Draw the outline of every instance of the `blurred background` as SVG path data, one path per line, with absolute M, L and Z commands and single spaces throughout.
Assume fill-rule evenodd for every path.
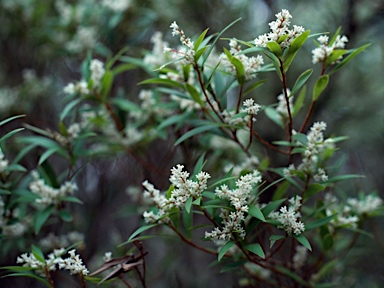
M 314 33 L 327 32 L 333 33 L 342 25 L 341 33 L 350 38 L 347 47 L 358 47 L 367 43 L 372 44 L 369 48 L 332 77 L 329 86 L 316 107 L 311 121 L 325 121 L 328 125 L 327 130 L 338 136 L 346 135 L 350 138 L 339 145 L 343 154 L 342 165 L 343 173 L 363 174 L 367 177 L 348 183 L 353 197 L 359 191 L 370 192 L 375 191 L 384 198 L 384 168 L 382 163 L 384 154 L 384 88 L 383 84 L 384 12 L 384 1 L 380 0 L 297 0 L 293 1 L 253 0 L 77 0 L 56 0 L 50 1 L 28 0 L 1 0 L 0 6 L 0 120 L 13 115 L 26 114 L 23 122 L 45 129 L 57 130 L 59 112 L 63 106 L 63 88 L 67 83 L 81 79 L 80 65 L 91 49 L 95 58 L 104 59 L 108 55 L 128 46 L 127 56 L 142 58 L 145 50 L 152 50 L 150 38 L 157 31 L 161 31 L 168 43 L 177 43 L 178 39 L 173 39 L 168 25 L 175 20 L 188 36 L 198 36 L 205 28 L 210 28 L 209 33 L 219 32 L 231 22 L 241 17 L 240 21 L 222 36 L 250 41 L 269 30 L 268 24 L 282 8 L 288 9 L 293 16 L 292 23 L 300 25 Z M 133 156 L 120 153 L 110 157 L 100 158 L 85 166 L 76 178 L 79 186 L 78 196 L 85 204 L 71 207 L 75 215 L 74 225 L 58 227 L 54 234 L 65 234 L 74 229 L 81 232 L 85 244 L 81 253 L 90 270 L 95 269 L 106 251 L 111 251 L 117 256 L 126 253 L 126 247 L 115 247 L 125 241 L 142 221 L 134 200 L 127 193 L 127 187 L 139 186 L 145 178 L 161 189 L 167 189 L 170 168 L 177 163 L 178 157 L 172 143 L 159 140 L 138 152 L 138 157 L 151 164 L 149 168 Z M 214 259 L 188 247 L 170 235 L 163 242 L 148 240 L 144 246 L 149 253 L 147 263 L 150 287 L 207 287 L 238 287 L 231 274 L 218 274 L 219 267 L 205 268 Z M 367 223 L 374 238 L 362 236 L 354 255 L 355 263 L 343 272 L 346 287 L 379 287 L 384 284 L 384 250 L 382 217 Z M 143 71 L 135 70 L 118 79 L 129 99 L 136 101 L 139 89 L 136 83 L 148 76 Z M 306 45 L 297 58 L 288 82 L 291 86 L 298 75 L 308 67 L 314 45 Z M 269 82 L 257 96 L 259 103 L 270 104 L 282 90 Z M 0 265 L 13 265 L 17 255 L 24 251 L 2 245 Z M 0 287 L 37 287 L 35 282 L 23 279 L 0 279 Z M 272 128 L 267 126 L 259 134 L 272 135 Z M 34 169 L 37 163 L 32 160 L 24 165 L 29 169 Z M 228 41 L 222 41 L 218 45 L 228 47 Z M 66 283 L 63 287 L 76 287 Z M 170 243 L 173 250 L 166 250 Z

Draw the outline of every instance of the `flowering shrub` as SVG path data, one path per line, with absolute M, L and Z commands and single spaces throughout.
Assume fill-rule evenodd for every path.
M 67 103 L 60 114 L 58 131 L 45 130 L 31 125 L 25 125 L 34 135 L 18 136 L 18 143 L 25 145 L 10 165 L 6 154 L 0 153 L 1 192 L 0 209 L 2 241 L 10 241 L 32 229 L 36 235 L 52 220 L 70 222 L 74 220 L 68 208 L 69 203 L 81 204 L 81 194 L 77 197 L 76 175 L 84 163 L 98 157 L 124 153 L 140 159 L 136 151 L 145 151 L 153 142 L 165 139 L 181 149 L 191 147 L 202 154 L 194 163 L 177 164 L 170 170 L 169 187 L 164 193 L 148 180 L 143 181 L 143 194 L 138 198 L 144 222 L 122 245 L 133 243 L 138 253 L 114 258 L 108 252 L 100 268 L 91 274 L 72 246 L 83 237 L 65 237 L 60 240 L 50 233 L 48 237 L 60 247 L 48 247 L 52 252 L 45 258 L 43 251 L 33 244 L 31 254 L 23 253 L 16 261 L 24 266 L 6 266 L 11 275 L 33 277 L 52 288 L 55 284 L 53 273 L 57 268 L 69 270 L 70 274 L 79 274 L 83 288 L 90 282 L 104 282 L 119 279 L 128 288 L 131 284 L 121 274 L 135 270 L 137 282 L 146 287 L 146 249 L 144 240 L 161 236 L 142 234 L 156 228 L 165 235 L 169 229 L 184 242 L 204 253 L 214 255 L 223 272 L 235 269 L 240 272 L 239 283 L 244 286 L 256 286 L 258 282 L 273 286 L 323 287 L 336 284 L 331 271 L 352 247 L 362 229 L 364 220 L 382 214 L 382 200 L 374 194 L 361 194 L 360 199 L 337 196 L 337 182 L 361 177 L 357 175 L 339 175 L 331 160 L 344 137 L 327 137 L 326 123 L 321 121 L 310 124 L 313 108 L 326 89 L 332 75 L 369 46 L 345 50 L 348 39 L 337 31 L 329 41 L 329 35 L 311 35 L 309 30 L 297 25 L 290 28 L 291 14 L 283 9 L 269 25 L 271 31 L 248 42 L 233 38 L 221 54 L 216 52 L 215 45 L 234 22 L 217 35 L 208 35 L 208 29 L 192 41 L 175 21 L 170 26 L 173 36 L 179 36 L 181 46 L 172 49 L 159 32 L 152 37 L 153 49 L 141 60 L 125 56 L 126 48 L 103 62 L 89 54 L 82 64 L 82 78 L 69 83 L 63 89 Z M 309 97 L 307 92 L 314 69 L 308 69 L 298 76 L 292 87 L 288 87 L 289 69 L 298 57 L 304 44 L 312 37 L 317 38 L 312 54 L 312 63 L 322 65 Z M 139 83 L 151 86 L 139 93 L 137 101 L 128 100 L 116 86 L 117 80 L 122 73 L 137 67 L 143 68 L 152 77 Z M 266 82 L 265 73 L 276 73 L 279 79 L 275 84 L 283 92 L 270 104 L 259 103 L 258 89 Z M 19 163 L 30 151 L 42 147 L 36 170 L 30 172 Z M 259 133 L 259 124 L 265 117 L 278 132 L 280 137 L 272 142 Z M 48 163 L 60 155 L 65 164 L 60 176 L 53 175 Z M 23 128 L 11 131 L 0 139 L 1 143 Z M 108 269 L 114 270 L 102 278 L 92 277 Z M 337 245 L 341 238 L 349 240 L 347 244 Z M 111 7 L 113 1 L 103 1 L 103 5 Z M 80 49 L 75 42 L 68 49 Z M 18 117 L 14 117 L 3 121 L 1 126 Z M 69 258 L 62 258 L 68 252 Z

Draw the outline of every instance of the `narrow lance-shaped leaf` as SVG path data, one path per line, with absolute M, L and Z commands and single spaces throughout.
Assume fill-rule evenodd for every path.
M 313 69 L 308 69 L 299 76 L 295 83 L 293 87 L 290 95 L 292 96 L 293 95 L 298 91 L 301 89 L 301 88 L 307 81 L 311 75 L 313 71 Z
M 264 259 L 265 259 L 265 254 L 262 248 L 259 243 L 253 243 L 255 244 L 251 244 L 244 246 L 244 250 L 245 249 L 259 256 Z
M 364 50 L 372 44 L 366 44 L 354 50 L 352 50 L 353 52 L 346 57 L 338 64 L 329 72 L 329 75 L 331 75 L 340 69 L 344 66 L 351 60 Z
M 298 234 L 300 235 L 294 235 L 294 236 L 298 241 L 300 243 L 304 246 L 309 250 L 312 251 L 312 248 L 308 240 L 303 234 Z
M 328 75 L 324 75 L 320 77 L 316 82 L 313 92 L 312 100 L 315 101 L 317 100 L 323 91 L 324 91 L 328 84 L 329 80 L 329 76 Z
M 287 72 L 292 62 L 298 51 L 306 41 L 307 37 L 308 38 L 310 31 L 311 30 L 308 30 L 304 32 L 303 33 L 293 40 L 289 48 L 286 59 L 284 61 L 284 72 Z
M 233 247 L 234 246 L 236 242 L 234 241 L 230 241 L 228 242 L 222 247 L 221 248 L 219 251 L 218 256 L 218 261 L 220 261 L 229 249 Z
M 280 58 L 282 55 L 282 51 L 281 47 L 277 42 L 271 41 L 272 42 L 267 42 L 266 44 L 269 49 L 276 57 Z

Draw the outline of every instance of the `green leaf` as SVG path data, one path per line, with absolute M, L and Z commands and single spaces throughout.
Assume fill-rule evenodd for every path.
M 295 102 L 294 107 L 292 114 L 292 117 L 295 117 L 301 109 L 303 106 L 304 100 L 306 96 L 306 92 L 307 90 L 305 85 L 301 90 L 300 93 Z
M 315 85 L 314 87 L 312 99 L 314 101 L 316 101 L 321 94 L 327 86 L 329 81 L 329 76 L 327 75 L 323 75 L 317 80 Z
M 34 245 L 31 246 L 32 250 L 32 253 L 39 262 L 44 263 L 45 263 L 45 258 L 43 252 L 42 253 L 41 249 Z
M 193 136 L 218 127 L 214 124 L 207 124 L 195 128 L 182 135 L 175 143 L 174 145 L 176 146 L 183 142 L 189 138 Z
M 328 223 L 333 219 L 334 219 L 337 214 L 336 214 L 323 218 L 319 219 L 315 221 L 308 223 L 305 224 L 305 230 L 308 231 L 322 226 Z
M 45 279 L 34 274 L 32 273 L 20 272 L 18 273 L 14 273 L 3 276 L 4 277 L 27 277 L 35 279 L 41 282 L 46 285 L 46 286 L 50 288 L 52 287 L 50 283 L 45 280 Z
M 18 128 L 16 129 L 15 129 L 7 133 L 7 134 L 0 138 L 0 143 L 4 142 L 4 141 L 12 136 L 17 133 L 25 129 L 23 128 Z
M 308 139 L 306 135 L 301 133 L 297 133 L 297 134 L 292 135 L 292 139 L 296 141 L 297 141 L 305 146 L 307 146 L 308 142 Z
M 129 241 L 138 235 L 143 232 L 159 225 L 160 224 L 154 223 L 156 224 L 152 224 L 146 225 L 141 227 L 131 234 L 131 235 L 128 240 Z M 124 243 L 120 245 L 126 244 Z
M 281 266 L 277 266 L 275 269 L 287 276 L 289 277 L 298 283 L 299 283 L 304 286 L 301 287 L 309 287 L 306 281 L 304 280 L 295 273 L 288 269 L 288 268 Z
M 284 194 L 285 196 L 291 184 L 289 181 L 286 180 L 278 186 L 278 187 L 274 192 L 272 199 L 274 201 L 283 198 Z
M 327 275 L 333 272 L 335 267 L 339 262 L 341 260 L 337 259 L 334 259 L 322 265 L 321 266 L 320 270 L 314 275 L 313 275 L 312 279 L 316 279 L 315 282 L 317 282 L 323 278 Z M 336 287 L 334 283 L 331 283 L 334 285 L 328 287 Z M 319 286 L 315 286 L 315 287 L 319 287 L 320 288 Z
M 200 45 L 204 39 L 209 29 L 208 27 L 207 29 L 203 31 L 195 42 L 194 46 L 194 50 L 197 51 Z M 198 60 L 197 58 L 196 61 Z
M 272 248 L 272 247 L 275 243 L 275 242 L 279 240 L 287 238 L 283 235 L 271 235 L 269 239 L 271 243 L 270 244 L 270 248 Z
M 345 174 L 347 175 L 342 175 L 333 177 L 327 180 L 326 183 L 333 183 L 337 182 L 342 181 L 353 179 L 360 178 L 365 178 L 365 176 L 363 175 L 349 174 Z
M 115 98 L 110 101 L 120 109 L 124 111 L 131 112 L 136 112 L 141 110 L 141 108 L 135 103 L 127 99 L 119 98 Z
M 326 67 L 331 65 L 332 63 L 336 61 L 341 57 L 348 51 L 344 49 L 334 49 L 331 54 L 326 58 L 326 62 L 325 63 Z
M 0 123 L 0 127 L 9 122 L 19 118 L 25 117 L 27 115 L 17 115 L 12 117 L 6 118 L 7 119 L 1 121 Z
M 256 82 L 251 85 L 244 91 L 243 96 L 247 95 L 249 93 L 257 88 L 266 82 L 265 78 L 264 80 L 261 80 Z
M 102 79 L 101 84 L 101 93 L 104 101 L 107 99 L 111 90 L 114 78 L 114 76 L 112 72 L 110 71 L 106 71 Z
M 334 34 L 329 42 L 328 46 L 332 46 L 336 40 L 337 37 L 340 33 L 342 27 L 340 26 Z
M 197 174 L 201 172 L 206 162 L 205 159 L 205 153 L 203 153 L 199 158 L 194 168 L 194 170 L 192 176 L 196 176 Z
M 35 231 L 36 236 L 40 231 L 42 227 L 52 213 L 54 209 L 54 206 L 49 206 L 42 210 L 36 213 L 35 222 L 35 227 L 34 225 Z
M 241 266 L 248 262 L 247 260 L 238 260 L 240 261 L 232 262 L 230 263 L 225 265 L 220 271 L 220 273 L 223 273 L 239 267 L 240 266 Z
M 286 58 L 284 62 L 284 72 L 287 72 L 292 62 L 298 51 L 306 41 L 309 35 L 310 31 L 311 30 L 308 30 L 306 31 L 293 40 L 289 48 Z
M 372 44 L 367 44 L 365 45 L 353 50 L 351 50 L 352 52 L 333 68 L 329 73 L 329 75 L 331 75 L 343 67 L 350 61 L 360 53 L 365 50 L 365 49 L 371 45 Z
M 275 123 L 282 128 L 284 128 L 284 124 L 282 120 L 281 115 L 277 112 L 276 111 L 273 107 L 269 106 L 267 106 L 264 111 L 267 117 Z
M 188 83 L 185 84 L 186 88 L 186 89 L 194 101 L 198 103 L 199 105 L 203 106 L 204 104 L 201 98 L 200 93 L 194 86 Z
M 83 202 L 79 199 L 77 197 L 71 196 L 64 196 L 66 197 L 61 197 L 60 200 L 63 201 L 76 203 L 81 204 L 83 204 Z
M 185 210 L 187 211 L 188 215 L 191 211 L 192 204 L 193 198 L 191 195 L 187 200 L 185 204 Z
M 174 81 L 169 79 L 155 78 L 152 78 L 145 80 L 138 83 L 139 85 L 148 84 L 159 84 L 184 89 L 184 85 L 182 83 Z
M 274 54 L 269 51 L 264 51 L 263 54 L 269 58 L 271 60 L 276 72 L 278 75 L 281 81 L 282 81 L 282 74 L 280 69 L 281 65 L 280 61 Z
M 264 259 L 265 259 L 265 255 L 263 250 L 261 246 L 257 243 L 253 243 L 255 244 L 250 244 L 243 247 L 245 249 L 252 252 L 253 253 Z
M 282 50 L 280 46 L 277 42 L 271 41 L 272 42 L 267 42 L 266 44 L 269 50 L 275 55 L 276 55 L 276 57 L 280 58 L 282 55 Z
M 264 222 L 265 222 L 265 218 L 263 214 L 260 209 L 253 204 L 250 204 L 249 207 L 248 214 Z
M 307 81 L 311 75 L 313 71 L 313 69 L 308 69 L 299 76 L 296 81 L 292 89 L 290 96 L 294 95 L 295 93 L 301 89 L 301 88 Z
M 66 156 L 66 151 L 63 147 L 59 146 L 55 146 L 57 147 L 53 147 L 45 151 L 41 156 L 39 160 L 38 165 L 40 165 L 44 162 L 52 155 L 56 153 L 60 155 L 65 157 Z
M 61 219 L 66 222 L 72 222 L 73 218 L 73 217 L 69 212 L 69 211 L 65 209 L 61 209 L 58 214 Z
M 287 198 L 282 198 L 284 199 L 278 199 L 280 200 L 273 201 L 269 203 L 264 207 L 260 210 L 262 211 L 264 215 L 268 215 L 272 212 L 276 210 L 286 199 Z
M 233 247 L 234 246 L 236 242 L 234 241 L 230 241 L 228 242 L 224 245 L 224 246 L 220 248 L 218 255 L 218 260 L 220 263 L 220 261 L 229 249 Z
M 132 64 L 126 63 L 125 64 L 121 64 L 112 69 L 111 72 L 112 72 L 114 77 L 120 74 L 125 72 L 136 68 L 136 66 Z
M 324 190 L 327 187 L 318 183 L 313 183 L 308 186 L 309 187 L 305 190 L 304 194 L 304 198 L 308 198 L 314 195 L 319 192 Z
M 312 251 L 312 248 L 308 240 L 303 234 L 298 234 L 300 235 L 293 235 L 298 241 L 300 243 L 304 246 L 309 250 Z
M 64 121 L 62 120 L 72 111 L 75 106 L 79 104 L 82 100 L 83 99 L 77 99 L 73 100 L 66 105 L 60 114 L 60 121 Z

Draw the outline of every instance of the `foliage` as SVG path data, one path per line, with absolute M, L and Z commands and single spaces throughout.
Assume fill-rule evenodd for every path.
M 69 270 L 71 274 L 78 274 L 83 287 L 94 282 L 110 283 L 119 281 L 128 288 L 131 281 L 146 288 L 146 249 L 146 239 L 160 241 L 161 236 L 170 232 L 186 244 L 216 258 L 212 263 L 220 266 L 220 272 L 235 271 L 241 285 L 293 286 L 313 287 L 338 284 L 336 265 L 346 264 L 345 255 L 352 250 L 359 234 L 366 234 L 363 224 L 369 218 L 380 216 L 383 212 L 382 201 L 375 193 L 361 193 L 359 198 L 337 196 L 340 182 L 361 177 L 353 174 L 340 174 L 333 159 L 339 154 L 337 144 L 347 137 L 325 137 L 326 123 L 322 121 L 310 123 L 315 105 L 324 97 L 334 75 L 367 48 L 368 44 L 355 49 L 346 49 L 347 38 L 337 30 L 330 39 L 326 35 L 314 34 L 300 26 L 290 27 L 290 13 L 283 9 L 270 24 L 271 31 L 250 42 L 229 38 L 229 46 L 220 55 L 215 48 L 225 32 L 236 25 L 237 19 L 217 34 L 210 34 L 208 28 L 191 40 L 175 21 L 171 25 L 173 36 L 180 37 L 180 46 L 172 49 L 159 31 L 152 36 L 153 49 L 142 59 L 131 57 L 127 46 L 115 54 L 100 45 L 87 54 L 81 65 L 81 77 L 63 88 L 65 105 L 57 116 L 58 126 L 53 130 L 25 123 L 23 128 L 15 128 L 0 138 L 0 219 L 2 252 L 31 249 L 31 254 L 22 254 L 16 261 L 24 266 L 5 266 L 9 276 L 31 277 L 50 287 L 55 286 L 57 268 Z M 66 235 L 61 241 L 54 237 L 32 244 L 32 239 L 66 223 L 75 223 L 74 207 L 85 204 L 76 179 L 86 165 L 104 158 L 122 154 L 129 155 L 144 167 L 153 167 L 144 154 L 161 141 L 174 146 L 174 160 L 179 160 L 171 170 L 169 188 L 162 192 L 146 180 L 142 184 L 145 190 L 141 197 L 131 192 L 138 200 L 137 210 L 143 213 L 144 222 L 119 248 L 134 244 L 135 255 L 126 250 L 113 259 L 108 252 L 100 268 L 88 276 L 88 269 L 72 248 L 87 245 L 81 234 Z M 139 83 L 142 88 L 136 100 L 129 99 L 120 80 L 134 69 L 141 69 L 149 75 Z M 310 46 L 312 38 L 316 38 L 312 63 L 321 66 L 320 70 L 306 67 L 297 77 L 291 72 L 296 62 L 304 57 L 303 47 Z M 280 87 L 281 95 L 269 97 L 269 103 L 259 102 L 261 90 L 269 82 Z M 278 138 L 271 140 L 261 134 L 260 121 L 277 131 Z M 89 15 L 78 4 L 70 11 L 92 24 L 94 15 Z M 105 26 L 112 30 L 123 19 L 123 14 L 117 13 Z M 75 39 L 66 41 L 66 48 L 77 54 Z M 14 116 L 0 122 L 0 126 L 8 125 L 23 116 Z M 28 169 L 24 163 L 28 163 L 37 152 L 36 167 Z M 65 31 L 76 18 L 71 14 L 61 28 Z M 46 250 L 53 251 L 45 257 L 43 250 L 36 245 L 50 242 Z M 92 276 L 109 269 L 114 270 L 100 279 Z M 143 235 L 155 229 L 163 234 Z M 130 277 L 127 281 L 123 275 L 131 270 Z M 68 252 L 69 258 L 62 258 Z

